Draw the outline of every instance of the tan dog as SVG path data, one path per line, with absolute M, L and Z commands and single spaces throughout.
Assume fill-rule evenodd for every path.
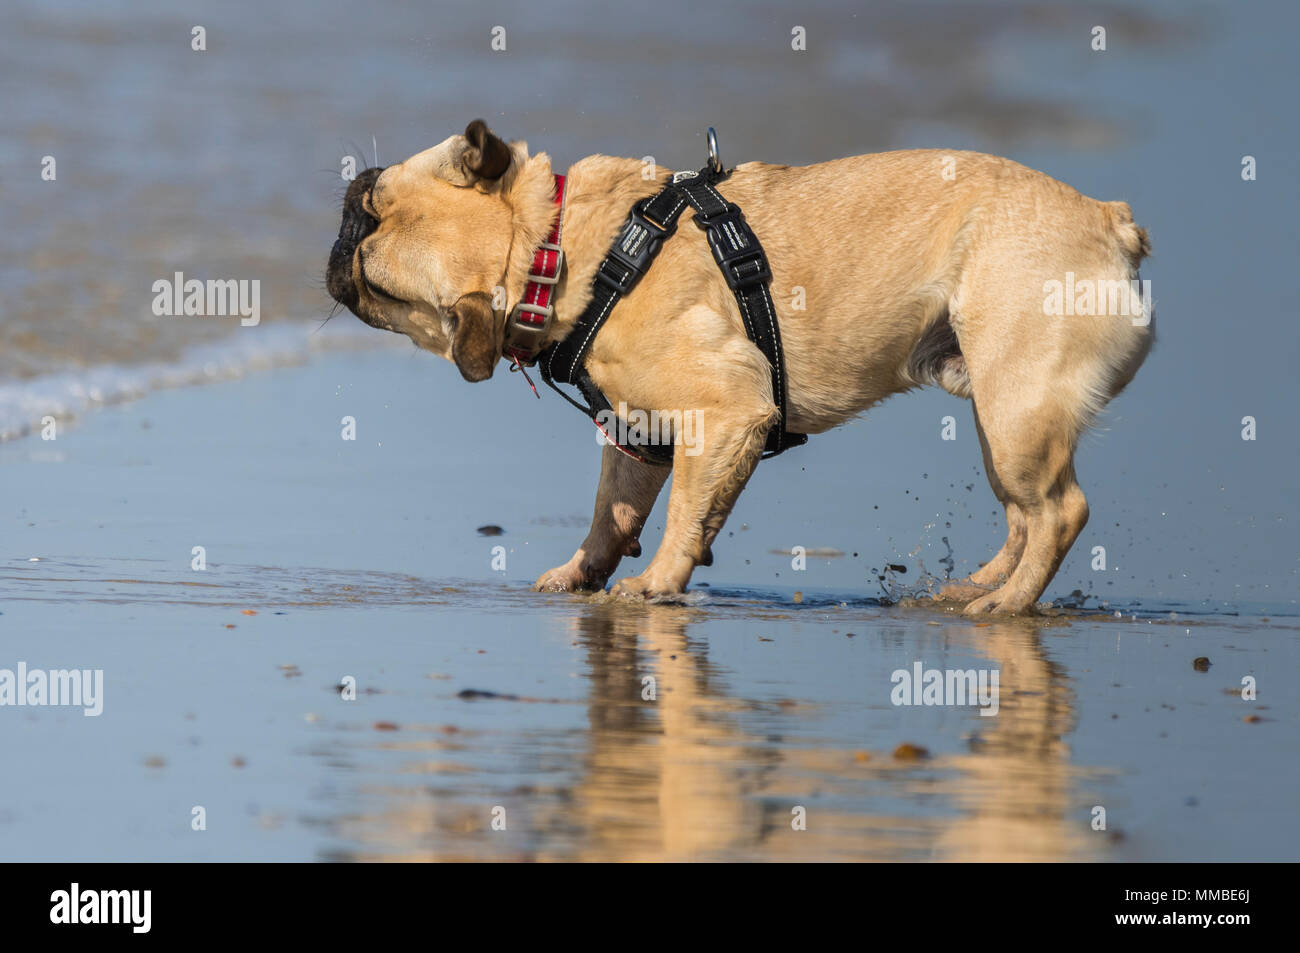
M 1078 439 L 1098 411 L 1130 382 L 1154 341 L 1149 300 L 1131 292 L 1149 243 L 1124 202 L 1100 202 L 1007 159 L 975 153 L 914 150 L 847 158 L 806 167 L 743 163 L 718 188 L 740 207 L 766 250 L 788 368 L 788 431 L 816 434 L 842 423 L 891 395 L 930 383 L 972 400 L 988 478 L 1007 515 L 1009 534 L 1003 549 L 964 583 L 948 586 L 941 596 L 969 601 L 966 613 L 1026 610 L 1040 597 L 1089 516 L 1072 464 Z M 466 132 L 394 166 L 361 174 L 349 188 L 340 238 L 330 258 L 329 292 L 370 325 L 409 335 L 419 346 L 453 360 L 468 381 L 487 379 L 502 356 L 507 318 L 520 299 L 534 252 L 557 220 L 551 161 L 520 142 L 505 144 L 477 120 Z M 615 408 L 694 412 L 702 424 L 703 444 L 691 454 L 678 442 L 665 536 L 644 573 L 618 582 L 616 594 L 680 594 L 696 566 L 712 562 L 711 546 L 758 461 L 768 432 L 778 418 L 768 363 L 744 331 L 738 308 L 699 230 L 683 227 L 668 241 L 644 280 L 614 310 L 591 349 L 586 368 Z M 594 274 L 635 201 L 659 192 L 672 173 L 661 168 L 648 179 L 639 160 L 591 155 L 569 168 L 562 240 L 568 264 L 559 286 L 551 339 L 562 340 L 584 309 Z M 636 461 L 606 446 L 591 530 L 571 561 L 542 575 L 535 588 L 564 591 L 602 587 L 625 555 L 640 555 L 638 537 L 669 470 Z M 504 287 L 506 308 L 493 308 L 493 291 Z

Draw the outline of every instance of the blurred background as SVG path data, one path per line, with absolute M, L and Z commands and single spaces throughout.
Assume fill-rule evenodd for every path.
M 515 376 L 502 373 L 470 393 L 451 367 L 364 327 L 346 312 L 328 322 L 322 269 L 337 228 L 344 158 L 389 163 L 435 143 L 481 115 L 501 134 L 549 153 L 559 168 L 591 152 L 655 157 L 662 166 L 695 168 L 703 162 L 705 126 L 718 128 L 724 160 L 804 164 L 855 153 L 910 147 L 966 148 L 1005 154 L 1102 199 L 1127 199 L 1155 244 L 1142 276 L 1153 281 L 1159 340 L 1143 371 L 1086 440 L 1078 464 L 1094 518 L 1059 576 L 1099 599 L 1294 601 L 1296 590 L 1297 361 L 1300 357 L 1294 289 L 1300 136 L 1293 118 L 1300 9 L 1292 2 L 1051 3 L 1014 0 L 704 4 L 311 2 L 129 3 L 98 0 L 12 0 L 0 38 L 3 114 L 0 257 L 0 433 L 18 441 L 48 412 L 93 428 L 86 411 L 173 384 L 209 382 L 333 349 L 401 345 L 400 374 L 372 372 L 366 395 L 411 423 L 425 406 L 462 407 L 468 419 L 438 438 L 437 479 L 487 487 L 501 507 L 459 519 L 503 523 L 535 517 L 537 500 L 513 501 L 481 472 L 485 462 L 544 458 L 554 474 L 553 517 L 581 522 L 589 510 L 598 455 L 589 428 L 552 394 L 536 403 Z M 762 468 L 728 528 L 735 531 L 751 512 L 775 512 L 760 551 L 798 544 L 870 552 L 823 566 L 823 583 L 876 590 L 872 569 L 891 559 L 935 570 L 951 545 L 960 574 L 1001 543 L 1002 519 L 983 478 L 968 407 L 937 390 L 900 398 Z M 151 284 L 180 270 L 189 278 L 260 278 L 263 324 L 242 329 L 237 319 L 155 317 Z M 755 584 L 777 581 L 784 559 L 726 560 L 696 578 Z M 547 551 L 563 562 L 583 530 L 569 525 Z M 358 499 L 357 525 L 383 525 L 383 515 Z M 1108 547 L 1108 573 L 1088 571 L 1092 546 Z M 428 572 L 455 571 L 459 556 L 429 556 Z M 959 441 L 939 440 L 941 416 L 959 419 Z M 1245 415 L 1257 418 L 1258 440 L 1240 439 Z M 1256 157 L 1257 180 L 1242 181 L 1242 158 Z M 191 49 L 192 27 L 204 27 L 206 51 Z M 806 29 L 806 51 L 791 50 L 794 27 Z M 41 178 L 44 156 L 56 158 L 56 180 Z M 505 27 L 505 51 L 491 49 L 495 26 Z M 1105 27 L 1106 50 L 1093 50 L 1095 25 Z

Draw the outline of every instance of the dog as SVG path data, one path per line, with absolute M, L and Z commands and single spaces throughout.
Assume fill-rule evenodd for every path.
M 613 594 L 652 597 L 682 594 L 697 565 L 712 565 L 712 544 L 759 461 L 770 428 L 818 435 L 892 395 L 930 384 L 971 401 L 986 474 L 1006 514 L 1009 535 L 998 553 L 969 577 L 945 586 L 936 597 L 963 602 L 966 614 L 1031 612 L 1088 519 L 1088 505 L 1075 477 L 1074 457 L 1081 433 L 1135 375 L 1155 340 L 1149 295 L 1137 297 L 1139 265 L 1151 248 L 1125 201 L 1100 201 L 1008 159 L 978 153 L 910 150 L 843 158 L 800 168 L 754 162 L 738 165 L 718 188 L 739 207 L 766 250 L 786 365 L 788 419 L 781 422 L 769 362 L 746 334 L 737 304 L 702 236 L 687 228 L 669 238 L 643 280 L 614 309 L 590 348 L 586 369 L 613 407 L 698 413 L 703 438 L 692 454 L 676 445 L 666 528 L 658 551 L 642 573 L 617 582 Z M 330 254 L 326 284 L 333 298 L 371 326 L 407 335 L 420 347 L 451 360 L 468 382 L 488 379 L 508 348 L 509 317 L 521 299 L 536 252 L 561 214 L 550 159 L 518 140 L 507 144 L 476 119 L 465 131 L 396 165 L 365 170 L 347 187 L 340 235 Z M 634 203 L 660 192 L 673 173 L 635 160 L 593 154 L 568 169 L 562 227 L 565 263 L 545 344 L 564 339 L 590 299 L 593 277 Z M 603 589 L 623 558 L 640 556 L 639 536 L 670 469 L 642 462 L 605 445 L 591 530 L 572 558 L 536 580 L 539 592 Z

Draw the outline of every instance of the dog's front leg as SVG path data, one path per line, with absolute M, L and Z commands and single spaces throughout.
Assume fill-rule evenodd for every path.
M 639 534 L 670 471 L 668 467 L 640 463 L 610 444 L 602 450 L 602 466 L 591 528 L 585 540 L 569 562 L 544 573 L 533 586 L 536 591 L 573 591 L 602 588 L 623 557 L 640 555 Z
M 679 442 L 674 453 L 674 476 L 664 537 L 654 559 L 641 575 L 622 579 L 612 590 L 616 595 L 649 597 L 682 593 L 695 567 L 712 563 L 711 546 L 760 458 L 769 428 L 779 420 L 779 411 L 768 401 L 756 401 L 749 409 L 735 404 L 706 413 L 708 436 L 699 453 Z

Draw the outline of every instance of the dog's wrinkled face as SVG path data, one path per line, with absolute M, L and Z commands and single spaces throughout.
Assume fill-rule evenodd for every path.
M 493 292 L 502 282 L 512 237 L 512 212 L 505 193 L 513 160 L 526 157 L 526 150 L 516 154 L 478 119 L 460 135 L 392 167 L 366 169 L 348 186 L 339 236 L 328 259 L 327 286 L 330 295 L 371 326 L 408 335 L 418 346 L 453 361 L 468 381 L 490 378 L 504 346 L 505 312 L 493 310 Z

